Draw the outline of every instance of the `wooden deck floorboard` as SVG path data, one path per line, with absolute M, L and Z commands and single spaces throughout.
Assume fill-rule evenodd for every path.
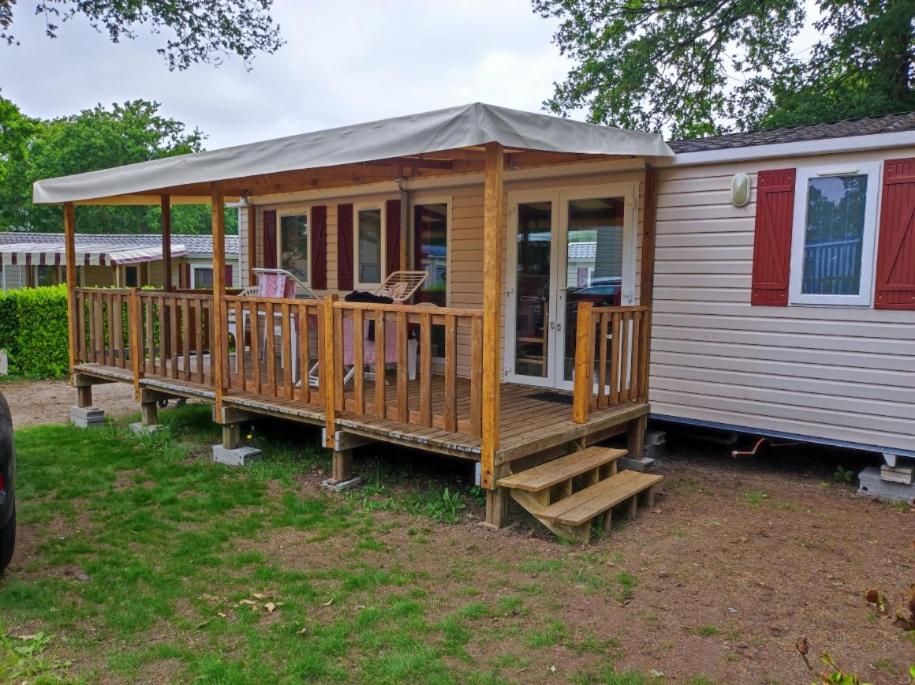
M 375 415 L 375 381 L 367 377 L 364 383 L 364 413 L 357 414 L 354 385 L 351 381 L 345 388 L 343 408 L 337 411 L 337 429 L 410 447 L 478 460 L 481 447 L 480 438 L 469 435 L 470 381 L 462 378 L 457 381 L 457 412 L 460 432 L 445 431 L 440 418 L 444 411 L 444 376 L 433 374 L 431 386 L 433 425 L 420 427 L 420 383 L 418 379 L 410 382 L 407 390 L 411 423 L 398 420 L 396 379 L 392 373 L 386 380 L 386 414 L 384 418 Z M 502 463 L 622 425 L 648 412 L 648 404 L 630 403 L 593 411 L 584 425 L 572 422 L 572 396 L 570 392 L 548 391 L 549 399 L 543 388 L 514 384 L 502 384 L 501 389 L 500 422 L 500 440 L 496 463 Z M 246 390 L 242 391 L 238 376 L 234 376 L 233 388 L 223 397 L 226 405 L 258 413 L 319 425 L 325 422 L 324 410 L 319 401 L 312 403 L 254 392 L 253 364 L 246 360 Z M 211 402 L 214 396 L 213 387 L 184 379 L 179 366 L 179 377 L 146 375 L 139 386 Z M 80 364 L 76 370 L 108 381 L 133 382 L 130 370 L 96 364 Z M 266 364 L 261 364 L 262 382 L 266 379 Z M 205 379 L 210 379 L 207 365 Z

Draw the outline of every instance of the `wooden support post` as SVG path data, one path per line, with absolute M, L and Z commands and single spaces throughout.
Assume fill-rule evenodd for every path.
M 211 365 L 214 390 L 214 402 L 217 416 L 221 415 L 224 390 L 224 366 L 227 362 L 227 346 L 225 338 L 224 302 L 225 284 L 224 196 L 221 188 L 216 182 L 211 185 L 211 208 L 213 263 L 213 347 L 211 355 Z
M 91 407 L 93 399 L 92 394 L 92 386 L 89 384 L 77 386 L 77 407 L 84 408 Z
M 589 414 L 593 383 L 593 350 L 594 346 L 593 333 L 594 326 L 592 316 L 593 303 L 585 301 L 578 302 L 576 330 L 576 341 L 574 375 L 573 408 L 573 422 L 580 424 L 586 423 Z
M 647 402 L 649 398 L 648 390 L 649 386 L 650 360 L 654 279 L 656 251 L 656 221 L 658 197 L 657 190 L 657 170 L 648 166 L 645 173 L 645 179 L 642 242 L 640 276 L 640 291 L 639 304 L 648 307 L 644 315 L 640 334 L 644 339 L 638 373 L 639 385 L 638 392 L 639 400 Z
M 157 424 L 157 401 L 153 400 L 154 401 L 145 401 L 141 403 L 141 422 L 143 426 L 153 426 Z
M 241 432 L 240 430 L 241 424 L 237 423 L 229 423 L 227 424 L 222 424 L 222 446 L 227 450 L 233 450 L 238 448 L 241 442 Z
M 71 378 L 76 364 L 77 345 L 76 332 L 76 313 L 75 301 L 76 275 L 75 232 L 75 217 L 73 204 L 69 202 L 64 204 L 64 225 L 67 297 L 68 344 L 69 350 L 69 371 Z
M 481 453 L 481 486 L 490 491 L 495 487 L 494 463 L 499 444 L 500 416 L 501 350 L 502 288 L 502 264 L 505 227 L 503 170 L 504 164 L 504 149 L 499 143 L 487 143 L 485 151 L 483 238 L 483 261 L 482 420 Z M 487 506 L 488 515 L 491 508 L 494 519 L 487 518 L 492 524 L 501 520 L 501 511 L 505 497 L 504 493 L 492 493 L 492 498 L 487 495 L 487 504 L 492 499 L 494 506 Z
M 257 224 L 257 208 L 253 205 L 248 205 L 247 210 L 247 249 L 248 271 L 248 285 L 253 286 L 257 284 L 257 278 L 254 270 L 256 266 Z
M 322 325 L 318 328 L 323 338 L 323 358 L 320 364 L 320 376 L 319 385 L 324 397 L 324 408 L 326 420 L 326 446 L 334 449 L 334 436 L 336 428 L 335 417 L 336 400 L 335 393 L 335 376 L 339 372 L 335 352 L 334 319 L 334 303 L 336 299 L 336 295 L 330 294 L 324 298 L 322 317 Z
M 172 266 L 171 251 L 171 230 L 172 226 L 171 215 L 171 204 L 169 195 L 163 194 L 161 197 L 161 217 L 162 239 L 162 254 L 164 274 L 164 287 L 167 292 L 173 290 Z
M 352 449 L 338 450 L 334 449 L 332 459 L 332 475 L 331 479 L 333 483 L 337 483 L 349 480 L 353 477 L 352 468 Z
M 497 528 L 502 528 L 507 524 L 509 493 L 506 488 L 497 487 L 497 488 L 486 491 L 486 523 Z
M 627 434 L 628 448 L 628 456 L 630 459 L 637 460 L 642 458 L 644 450 L 644 445 L 645 433 L 647 429 L 647 415 L 643 415 L 630 422 Z

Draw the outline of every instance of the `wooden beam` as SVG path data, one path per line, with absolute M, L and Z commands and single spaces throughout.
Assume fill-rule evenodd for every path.
M 256 265 L 257 225 L 257 207 L 250 204 L 247 208 L 247 247 L 248 269 L 248 285 L 253 286 L 257 284 L 257 278 L 254 272 Z
M 645 180 L 643 218 L 639 304 L 649 308 L 644 315 L 642 329 L 639 334 L 644 337 L 644 345 L 640 357 L 638 375 L 640 382 L 639 394 L 647 401 L 648 399 L 653 306 L 653 298 L 656 246 L 657 184 L 657 170 L 648 166 L 645 173 Z
M 504 151 L 502 146 L 496 143 L 488 143 L 485 149 L 483 238 L 483 318 L 482 381 L 481 483 L 483 488 L 491 489 L 495 487 L 494 463 L 499 444 L 499 427 L 501 364 L 502 269 L 502 259 L 505 228 L 503 167 L 504 163 Z
M 76 335 L 76 317 L 75 300 L 76 274 L 75 227 L 75 216 L 73 203 L 65 203 L 63 208 L 64 212 L 64 228 L 66 263 L 67 302 L 69 365 L 69 371 L 72 376 L 76 363 L 77 342 Z
M 213 350 L 211 356 L 211 367 L 214 389 L 214 401 L 216 416 L 221 416 L 224 390 L 223 377 L 223 368 L 226 361 L 227 346 L 224 334 L 224 318 L 223 313 L 225 290 L 225 254 L 224 197 L 219 184 L 213 183 L 211 187 L 211 208 L 213 263 L 213 315 L 215 323 L 213 327 Z
M 166 291 L 173 291 L 171 247 L 171 230 L 172 226 L 171 213 L 171 202 L 169 194 L 162 194 L 161 199 L 162 248 L 164 275 L 164 287 Z

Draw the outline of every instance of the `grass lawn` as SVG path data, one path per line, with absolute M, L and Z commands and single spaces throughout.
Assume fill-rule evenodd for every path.
M 251 467 L 232 469 L 208 462 L 209 446 L 219 439 L 207 407 L 191 406 L 159 413 L 167 429 L 141 439 L 119 424 L 87 432 L 64 426 L 40 426 L 17 431 L 21 544 L 9 573 L 0 582 L 0 682 L 390 683 L 490 683 L 517 682 L 726 684 L 739 674 L 757 674 L 756 682 L 780 682 L 765 673 L 805 675 L 789 647 L 797 636 L 792 631 L 775 640 L 768 631 L 777 618 L 728 613 L 730 605 L 744 607 L 723 583 L 703 578 L 724 595 L 709 608 L 689 607 L 693 572 L 687 546 L 718 534 L 714 526 L 691 528 L 688 510 L 668 520 L 649 513 L 608 540 L 580 550 L 524 531 L 499 532 L 478 527 L 479 496 L 455 475 L 432 475 L 438 461 L 403 470 L 394 458 L 356 460 L 368 484 L 358 491 L 332 497 L 316 487 L 330 463 L 308 430 L 285 424 L 285 437 L 258 438 L 266 458 Z M 757 496 L 749 489 L 732 497 L 736 517 L 797 515 L 774 498 Z M 901 654 L 915 641 L 900 640 L 879 657 L 903 674 Z M 686 507 L 704 496 L 685 479 L 674 487 Z M 908 516 L 881 504 L 879 516 Z M 816 620 L 807 633 L 816 644 Z

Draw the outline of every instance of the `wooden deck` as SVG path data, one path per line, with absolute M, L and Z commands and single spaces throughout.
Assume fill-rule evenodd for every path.
M 648 413 L 648 404 L 634 402 L 592 411 L 584 424 L 572 421 L 572 393 L 556 391 L 516 384 L 502 384 L 501 391 L 499 448 L 495 463 L 499 465 L 575 442 L 589 444 L 623 431 L 628 423 Z M 335 425 L 337 430 L 384 442 L 479 461 L 481 449 L 481 438 L 448 431 L 439 425 L 424 427 L 398 421 L 394 386 L 389 378 L 386 390 L 387 407 L 384 418 L 374 415 L 375 380 L 365 380 L 365 411 L 362 416 L 353 412 L 353 388 L 351 383 L 345 386 L 345 408 L 336 412 Z M 276 398 L 234 389 L 224 396 L 224 405 L 243 411 L 321 426 L 325 426 L 326 416 L 323 407 L 294 399 Z M 147 376 L 139 380 L 140 387 L 167 395 L 214 402 L 213 387 L 184 379 Z M 81 364 L 76 367 L 77 373 L 104 381 L 134 383 L 130 370 L 101 364 Z M 409 381 L 409 403 L 411 418 L 419 411 L 420 385 L 419 381 Z M 470 385 L 466 379 L 458 379 L 457 387 L 459 412 L 469 403 Z M 433 391 L 444 384 L 443 376 L 433 375 Z M 434 400 L 433 409 L 437 416 L 439 407 Z M 433 392 L 433 398 L 441 397 L 441 393 Z

